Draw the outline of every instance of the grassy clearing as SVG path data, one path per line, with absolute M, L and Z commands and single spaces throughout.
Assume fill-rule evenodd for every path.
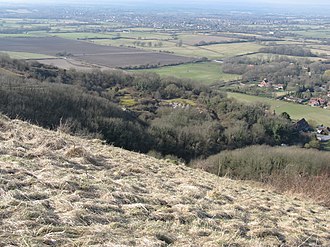
M 308 38 L 329 38 L 330 36 L 330 30 L 322 29 L 318 30 L 314 30 L 298 31 L 293 31 L 291 32 L 302 36 Z
M 261 97 L 237 93 L 232 93 L 228 92 L 228 97 L 231 97 L 243 102 L 250 103 L 262 102 L 270 105 L 272 110 L 275 110 L 276 113 L 279 114 L 283 112 L 287 112 L 291 117 L 293 119 L 299 119 L 304 118 L 308 121 L 312 121 L 318 124 L 322 124 L 330 126 L 330 111 L 327 109 L 325 109 L 292 103 Z
M 120 103 L 122 106 L 131 107 L 137 104 L 136 100 L 134 99 L 129 95 L 127 95 L 123 96 L 120 100 Z
M 54 132 L 42 129 L 17 120 L 11 121 L 1 116 L 0 123 L 1 154 L 0 159 L 1 174 L 0 203 L 0 245 L 5 246 L 13 245 L 20 246 L 144 246 L 278 246 L 282 245 L 293 246 L 311 245 L 316 246 L 329 246 L 329 209 L 294 196 L 285 195 L 263 188 L 259 184 L 220 178 L 208 173 L 164 160 L 158 160 L 154 158 L 102 144 L 100 140 L 89 140 L 71 136 L 60 131 Z
M 187 64 L 175 66 L 164 67 L 155 69 L 151 69 L 143 70 L 141 71 L 148 72 L 153 72 L 157 73 L 161 76 L 174 76 L 180 78 L 185 78 L 195 80 L 206 84 L 210 84 L 219 81 L 229 81 L 239 79 L 240 77 L 239 75 L 231 74 L 227 74 L 222 72 L 221 65 L 218 63 L 210 62 L 205 63 L 201 63 Z M 138 70 L 135 72 L 139 72 L 142 70 Z
M 9 55 L 11 58 L 16 59 L 41 59 L 54 58 L 56 57 L 48 55 L 42 54 L 33 53 L 23 52 L 14 52 L 4 51 L 0 51 L 0 53 L 3 53 Z

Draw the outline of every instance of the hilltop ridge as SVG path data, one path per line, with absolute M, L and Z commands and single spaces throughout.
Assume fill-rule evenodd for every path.
M 71 136 L 59 131 L 50 131 L 19 120 L 10 120 L 0 114 L 0 246 L 185 246 L 330 246 L 330 209 L 295 197 L 277 193 L 250 182 L 236 181 L 220 177 L 165 160 L 161 160 L 141 154 L 106 145 L 102 141 Z

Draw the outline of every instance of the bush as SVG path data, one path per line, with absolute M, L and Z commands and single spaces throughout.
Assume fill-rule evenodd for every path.
M 280 147 L 258 146 L 251 146 L 243 149 L 239 149 L 231 151 L 224 151 L 205 160 L 200 160 L 192 162 L 191 166 L 199 168 L 220 176 L 226 176 L 237 179 L 252 180 L 263 182 L 269 184 L 282 191 L 290 191 L 304 194 L 326 203 L 330 206 L 330 193 L 328 189 L 330 185 L 330 153 L 311 149 L 309 150 L 296 147 Z
M 233 178 L 244 179 L 249 179 L 261 181 L 266 181 L 268 177 L 274 173 L 282 172 L 286 174 L 304 174 L 317 176 L 323 174 L 330 174 L 330 153 L 313 150 L 308 150 L 296 147 L 272 147 L 263 145 L 261 146 L 252 146 L 231 151 L 224 151 L 205 160 L 195 162 L 194 166 L 204 169 L 220 176 L 229 176 Z

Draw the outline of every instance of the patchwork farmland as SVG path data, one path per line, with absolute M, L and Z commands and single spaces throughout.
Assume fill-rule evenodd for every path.
M 98 45 L 86 42 L 55 37 L 44 37 L 40 38 L 0 38 L 0 51 L 11 52 L 20 52 L 44 54 L 48 56 L 57 56 L 59 53 L 68 54 L 76 60 L 113 68 L 118 67 L 138 66 L 145 65 L 159 65 L 178 64 L 188 62 L 193 59 L 175 55 L 150 51 L 146 51 L 134 48 L 128 48 Z

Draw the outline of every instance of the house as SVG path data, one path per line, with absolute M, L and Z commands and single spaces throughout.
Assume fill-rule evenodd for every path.
M 330 133 L 330 128 L 328 127 L 326 127 L 322 125 L 318 126 L 317 127 L 317 134 L 325 135 L 329 135 Z
M 283 90 L 284 88 L 284 84 L 274 84 L 273 87 L 275 90 Z
M 323 142 L 330 141 L 330 135 L 326 135 L 318 134 L 316 136 L 319 141 Z
M 322 106 L 326 104 L 326 100 L 321 98 L 312 98 L 310 99 L 308 104 L 311 106 Z
M 309 100 L 307 99 L 305 99 L 292 96 L 285 96 L 283 99 L 283 100 L 291 102 L 295 102 L 301 104 Z
M 270 84 L 266 78 L 265 79 L 257 85 L 259 86 L 257 87 L 263 87 L 261 88 L 265 87 L 269 87 L 270 85 Z
M 285 96 L 284 99 L 285 101 L 294 102 L 295 102 L 295 100 L 296 98 L 292 96 Z
M 300 131 L 307 132 L 312 130 L 312 128 L 305 119 L 306 118 L 302 118 L 302 119 L 295 123 L 294 126 L 300 133 Z
M 320 102 L 316 99 L 318 98 L 312 98 L 310 99 L 308 104 L 311 106 L 320 106 Z

